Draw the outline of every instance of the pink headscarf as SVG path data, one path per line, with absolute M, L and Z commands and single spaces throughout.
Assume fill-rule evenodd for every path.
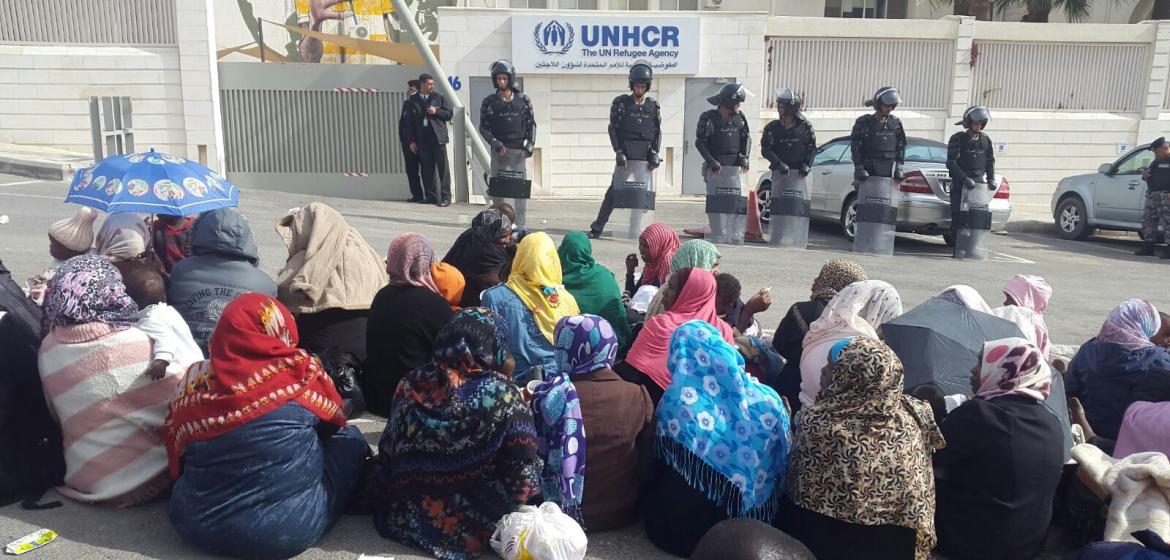
M 680 245 L 680 240 L 676 232 L 666 224 L 660 223 L 654 223 L 644 229 L 639 238 L 647 246 L 650 259 L 645 265 L 638 286 L 649 285 L 661 286 L 670 274 L 671 262 Z
M 995 308 L 994 315 L 1017 322 L 1023 330 L 1029 322 L 1034 335 L 1029 336 L 1045 358 L 1049 358 L 1051 345 L 1049 331 L 1043 316 L 1053 293 L 1052 287 L 1040 276 L 1017 274 L 1009 281 L 1002 292 L 1017 304 Z M 1025 330 L 1024 335 L 1030 334 Z
M 1130 405 L 1124 415 L 1113 456 L 1120 459 L 1139 452 L 1159 452 L 1170 455 L 1170 402 L 1162 402 L 1158 403 L 1138 401 Z
M 985 343 L 980 366 L 979 385 L 974 398 L 988 400 L 1008 395 L 1024 395 L 1040 401 L 1046 400 L 1052 388 L 1052 377 L 1051 370 L 1036 347 L 1024 338 L 1006 338 Z
M 424 287 L 429 289 L 437 294 L 442 295 L 433 279 L 430 268 L 434 260 L 433 248 L 424 237 L 416 233 L 404 233 L 394 240 L 389 247 L 387 261 L 387 272 L 389 276 L 389 284 L 393 286 L 411 286 Z
M 674 332 L 680 325 L 693 320 L 705 321 L 718 329 L 724 340 L 730 344 L 735 345 L 731 329 L 718 315 L 715 310 L 716 281 L 714 275 L 702 269 L 692 268 L 679 271 L 686 277 L 675 277 L 674 281 L 686 278 L 673 306 L 648 320 L 629 351 L 626 362 L 648 376 L 660 387 L 665 389 L 670 385 L 671 375 L 668 363 L 670 340 Z

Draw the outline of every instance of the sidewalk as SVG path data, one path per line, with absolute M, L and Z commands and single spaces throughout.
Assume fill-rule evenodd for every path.
M 94 160 L 91 155 L 83 154 L 41 146 L 0 143 L 0 173 L 10 174 L 45 180 L 70 180 L 77 169 L 92 165 Z

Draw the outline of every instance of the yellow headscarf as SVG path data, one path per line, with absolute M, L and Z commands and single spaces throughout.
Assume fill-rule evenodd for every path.
M 579 308 L 574 298 L 563 285 L 561 264 L 554 242 L 545 232 L 537 232 L 525 236 L 518 246 L 507 285 L 533 313 L 536 324 L 550 343 L 554 343 L 553 332 L 558 321 L 561 317 L 580 315 Z

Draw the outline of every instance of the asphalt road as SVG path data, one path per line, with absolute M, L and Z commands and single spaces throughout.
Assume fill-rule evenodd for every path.
M 979 263 L 953 261 L 941 238 L 899 234 L 894 258 L 851 255 L 848 244 L 828 226 L 813 226 L 809 251 L 781 250 L 752 245 L 722 248 L 721 271 L 737 275 L 747 294 L 761 287 L 772 287 L 773 308 L 759 317 L 766 328 L 774 328 L 791 303 L 808 298 L 810 284 L 825 259 L 849 257 L 863 265 L 871 278 L 887 280 L 897 287 L 908 309 L 952 284 L 963 283 L 977 288 L 994 305 L 998 305 L 1002 286 L 1015 272 L 1044 275 L 1056 291 L 1047 314 L 1054 344 L 1079 344 L 1095 334 L 1109 310 L 1128 297 L 1145 297 L 1160 307 L 1170 307 L 1163 275 L 1167 261 L 1134 257 L 1135 238 L 1096 237 L 1087 242 L 1068 242 L 1049 235 L 1018 233 L 990 237 L 991 259 Z M 15 506 L 0 509 L 0 545 L 39 528 L 52 528 L 60 534 L 58 541 L 25 557 L 34 558 L 197 558 L 202 556 L 180 541 L 167 520 L 163 502 L 129 510 L 115 511 L 69 503 L 64 508 L 42 511 L 24 511 Z M 441 256 L 480 208 L 458 204 L 445 209 L 398 202 L 370 202 L 252 190 L 243 195 L 240 208 L 250 219 L 260 248 L 262 269 L 274 275 L 288 254 L 272 225 L 287 209 L 320 200 L 336 208 L 380 251 L 397 235 L 410 230 L 427 236 Z M 0 174 L 0 250 L 0 257 L 20 281 L 33 275 L 50 260 L 46 232 L 49 224 L 74 212 L 76 207 L 62 204 L 67 185 Z M 344 517 L 322 542 L 300 558 L 357 558 L 361 553 L 401 558 L 427 558 L 377 535 L 368 517 Z M 588 228 L 599 200 L 558 200 L 530 202 L 528 227 L 549 231 L 557 240 L 566 231 Z M 669 558 L 649 544 L 639 527 L 590 536 L 590 558 Z M 702 204 L 691 201 L 660 201 L 656 219 L 679 229 L 705 224 Z M 635 243 L 604 239 L 593 244 L 596 259 L 621 275 L 626 254 L 637 251 Z M 357 419 L 372 445 L 384 425 L 375 419 Z

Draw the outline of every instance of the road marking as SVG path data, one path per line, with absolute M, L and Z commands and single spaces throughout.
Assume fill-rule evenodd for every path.
M 1011 255 L 994 251 L 989 251 L 989 254 L 993 256 L 993 260 L 1001 262 L 1007 262 L 1021 264 L 1036 264 L 1034 261 Z
M 21 197 L 40 198 L 56 200 L 63 200 L 62 197 L 56 196 L 41 195 L 21 193 L 0 192 L 0 195 Z
M 0 183 L 0 186 L 13 186 L 29 184 L 44 182 L 39 180 L 30 180 L 28 181 L 20 181 L 8 183 Z

